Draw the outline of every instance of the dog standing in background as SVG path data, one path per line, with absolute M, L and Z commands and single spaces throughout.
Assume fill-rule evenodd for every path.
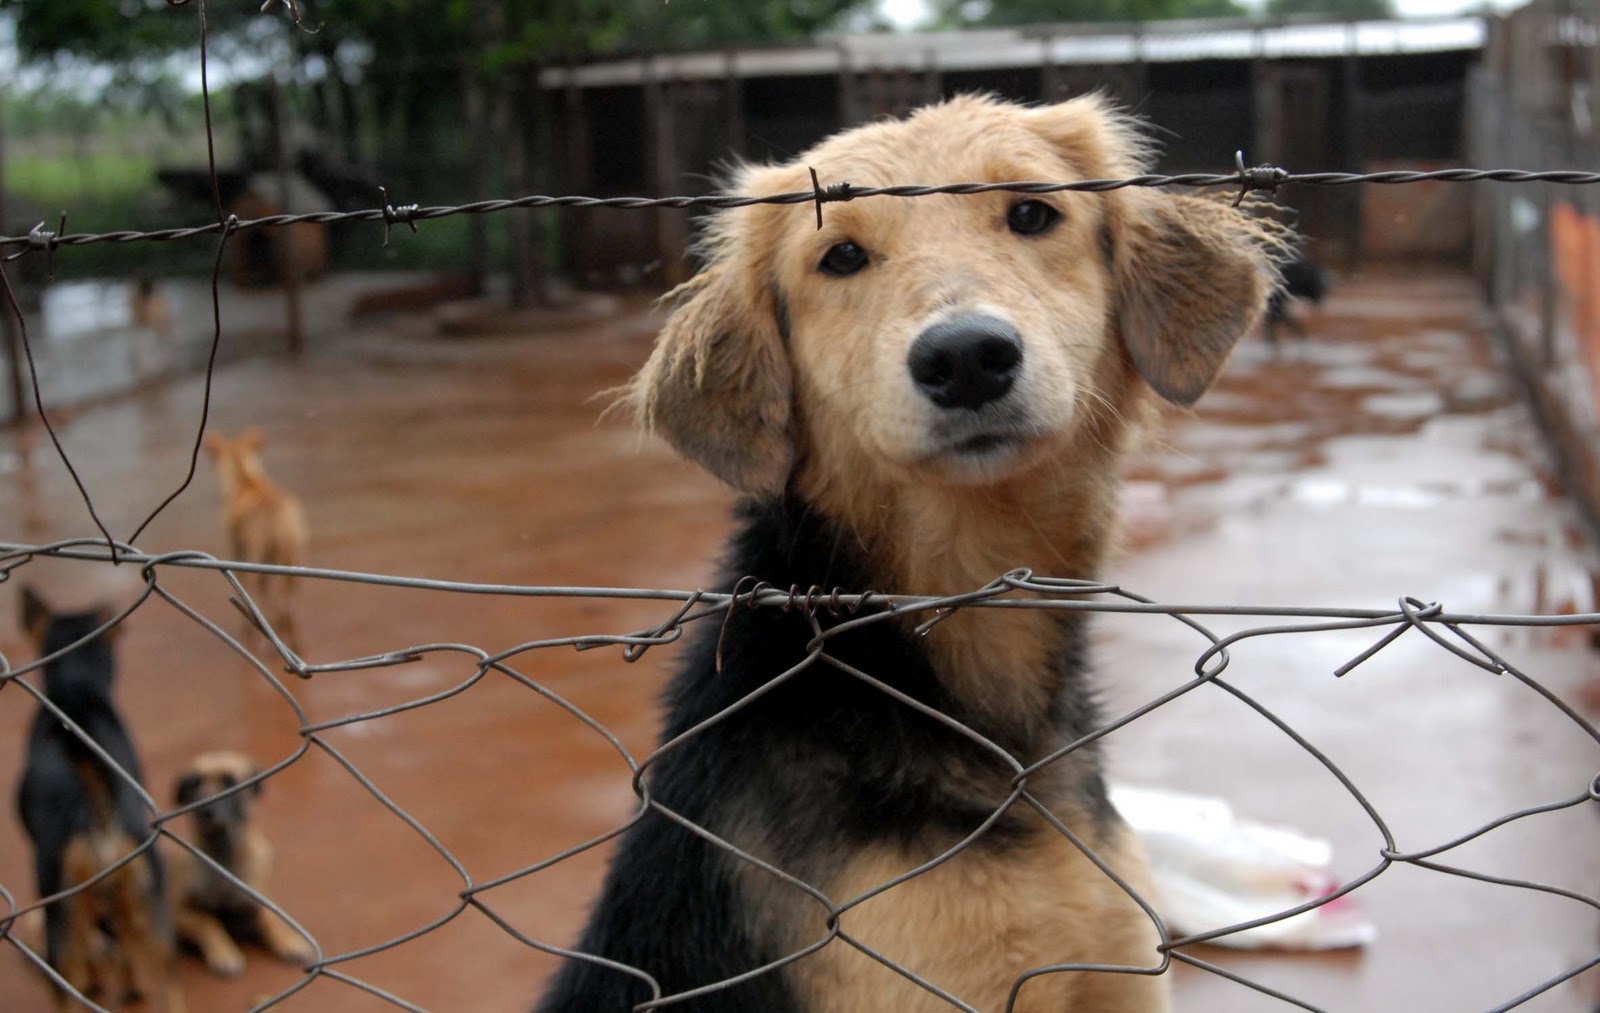
M 1279 324 L 1285 324 L 1302 340 L 1308 335 L 1305 326 L 1288 313 L 1289 299 L 1302 299 L 1319 306 L 1329 289 L 1327 272 L 1312 260 L 1303 250 L 1278 265 L 1280 284 L 1269 296 L 1263 327 L 1267 342 L 1276 348 L 1278 342 L 1276 329 Z
M 130 298 L 130 315 L 135 326 L 150 329 L 163 344 L 171 337 L 171 316 L 166 298 L 157 287 L 154 279 L 142 273 L 133 280 Z
M 1156 924 L 1075 842 L 1144 896 L 1151 890 L 1141 846 L 1108 798 L 1098 745 L 1081 746 L 1028 774 L 1022 801 L 1015 773 L 1099 728 L 1084 613 L 1036 609 L 962 609 L 919 632 L 925 614 L 880 616 L 867 625 L 822 611 L 741 607 L 694 631 L 666 695 L 665 750 L 648 770 L 650 807 L 623 834 L 577 950 L 605 961 L 568 959 L 541 1000 L 543 1013 L 614 1013 L 651 998 L 647 973 L 666 996 L 706 988 L 682 1008 L 700 1013 L 935 1013 L 952 1004 L 871 956 L 873 952 L 984 1013 L 1163 1013 L 1168 1001 Z M 1267 303 L 1283 230 L 1219 201 L 1131 188 L 1099 193 L 941 195 L 829 203 L 819 231 L 813 206 L 756 204 L 712 216 L 703 271 L 679 289 L 654 351 L 621 400 L 676 449 L 744 494 L 718 591 L 736 591 L 744 577 L 786 587 L 948 596 L 969 592 L 1020 566 L 1093 580 L 1112 542 L 1122 458 L 1157 397 L 1189 406 L 1206 390 Z M 812 189 L 812 175 L 864 185 L 1126 177 L 1146 171 L 1150 151 L 1136 121 L 1094 96 L 1036 108 L 969 96 L 838 134 L 788 164 L 741 169 L 729 190 L 759 197 Z M 815 664 L 805 665 L 817 635 L 844 624 Z
M 214 431 L 205 433 L 204 445 L 213 460 L 221 485 L 224 521 L 233 557 L 239 561 L 286 566 L 298 565 L 304 558 L 309 534 L 303 508 L 298 499 L 267 476 L 258 454 L 265 437 L 260 427 L 251 426 L 232 439 Z M 293 577 L 273 574 L 244 574 L 241 581 L 256 597 L 256 603 L 279 637 L 292 647 L 296 640 L 291 604 Z
M 227 878 L 175 843 L 169 850 L 176 929 L 179 939 L 197 948 L 210 971 L 227 977 L 239 974 L 245 966 L 239 942 L 260 943 L 281 960 L 301 965 L 315 958 L 314 949 L 279 915 L 254 900 Z M 191 813 L 192 843 L 230 874 L 258 893 L 265 892 L 272 856 L 271 846 L 251 811 L 262 789 L 259 782 L 196 809 Z M 248 757 L 232 751 L 212 751 L 197 756 L 175 783 L 175 801 L 180 807 L 222 793 L 255 777 L 260 771 Z
M 152 833 L 150 816 L 139 794 L 51 712 L 40 708 L 30 730 L 23 774 L 17 792 L 18 813 L 34 849 L 37 890 L 41 898 L 80 888 L 45 908 L 45 952 L 48 963 L 76 990 L 92 998 L 118 986 L 127 1002 L 154 1002 L 167 1013 L 181 1013 L 185 1006 L 175 978 L 174 935 L 160 858 L 153 847 L 108 873 Z M 43 657 L 67 651 L 44 665 L 44 694 L 128 775 L 142 784 L 143 776 L 133 744 L 111 700 L 116 665 L 109 631 L 78 645 L 109 619 L 108 610 L 56 615 L 30 587 L 22 588 L 22 623 Z M 61 1010 L 81 1008 L 64 989 L 58 997 Z

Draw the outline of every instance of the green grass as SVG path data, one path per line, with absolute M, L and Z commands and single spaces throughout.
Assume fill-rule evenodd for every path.
M 32 203 L 48 229 L 55 230 L 60 212 L 66 211 L 68 232 L 95 232 L 122 229 L 148 230 L 162 227 L 197 224 L 210 219 L 208 208 L 190 209 L 175 205 L 156 180 L 157 160 L 154 156 L 99 152 L 84 158 L 54 153 L 12 152 L 4 165 L 4 188 Z M 145 244 L 100 244 L 60 250 L 53 259 L 57 276 L 64 279 L 127 275 L 146 269 L 158 274 L 200 274 L 209 272 L 215 249 L 215 239 L 200 239 L 152 246 Z M 21 234 L 35 225 L 37 221 L 6 221 L 7 233 Z
M 144 230 L 205 223 L 213 218 L 209 207 L 175 200 L 156 181 L 157 160 L 152 156 L 105 153 L 82 159 L 53 153 L 12 151 L 4 167 L 4 187 L 30 201 L 52 230 L 62 209 L 68 212 L 68 232 L 95 232 L 126 229 Z M 471 221 L 464 215 L 419 222 L 415 235 L 404 225 L 394 225 L 389 247 L 382 247 L 383 227 L 378 223 L 333 225 L 333 269 L 462 271 L 469 262 Z M 141 270 L 160 275 L 208 275 L 217 249 L 215 236 L 158 244 L 92 244 L 58 251 L 53 265 L 62 279 L 128 275 Z M 504 270 L 509 259 L 509 214 L 485 216 L 490 271 Z M 544 231 L 550 265 L 561 263 L 558 234 L 551 226 Z M 7 221 L 7 233 L 25 233 L 36 221 Z
M 3 174 L 5 187 L 44 208 L 71 208 L 86 198 L 97 202 L 129 201 L 156 187 L 156 162 L 154 157 L 105 153 L 79 157 L 67 155 L 19 154 L 7 158 Z

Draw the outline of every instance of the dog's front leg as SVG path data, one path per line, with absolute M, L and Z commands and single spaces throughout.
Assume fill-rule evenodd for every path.
M 153 890 L 148 868 L 138 863 L 124 867 L 116 874 L 113 907 L 126 974 L 123 984 L 127 1010 L 159 1009 L 164 1013 L 185 1013 L 186 1005 L 176 979 L 175 951 L 171 937 L 165 933 L 164 918 L 159 893 Z
M 59 912 L 51 911 L 52 917 L 48 930 L 54 938 L 50 950 L 50 961 L 53 967 L 70 986 L 86 997 L 93 999 L 98 995 L 96 976 L 92 964 L 92 934 L 96 931 L 88 915 L 87 904 L 80 895 L 72 895 L 58 902 Z M 62 1013 L 83 1008 L 77 999 L 66 989 L 57 989 L 57 1007 Z
M 258 927 L 262 939 L 270 952 L 285 962 L 297 965 L 304 965 L 316 957 L 310 944 L 283 919 L 265 906 L 259 908 Z
M 198 948 L 209 970 L 218 975 L 232 977 L 241 973 L 244 968 L 244 955 L 219 921 L 209 914 L 190 908 L 178 910 L 175 920 L 175 926 L 179 937 Z

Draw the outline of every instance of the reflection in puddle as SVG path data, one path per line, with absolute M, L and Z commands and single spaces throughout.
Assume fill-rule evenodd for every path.
M 1307 477 L 1291 483 L 1288 493 L 1288 499 L 1319 507 L 1355 505 L 1413 509 L 1422 509 L 1436 506 L 1444 502 L 1445 496 L 1419 487 L 1396 486 L 1392 487 L 1366 485 L 1325 477 Z
M 52 283 L 43 292 L 38 333 L 46 340 L 69 340 L 104 331 L 126 329 L 132 326 L 129 284 L 121 280 L 88 280 Z
M 1362 400 L 1362 409 L 1376 415 L 1397 418 L 1426 418 L 1437 414 L 1444 409 L 1443 399 L 1436 393 L 1429 391 L 1413 391 L 1370 395 Z

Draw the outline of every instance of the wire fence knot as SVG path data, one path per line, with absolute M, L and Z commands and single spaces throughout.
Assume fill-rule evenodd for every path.
M 1249 167 L 1245 165 L 1242 150 L 1235 150 L 1236 175 L 1241 189 L 1232 204 L 1238 208 L 1248 193 L 1259 191 L 1275 194 L 1277 187 L 1290 178 L 1290 173 L 1283 168 L 1265 164 Z
M 414 235 L 418 230 L 413 217 L 421 207 L 416 203 L 397 206 L 390 203 L 386 188 L 380 185 L 378 189 L 384 203 L 382 209 L 382 219 L 384 223 L 384 236 L 382 247 L 389 247 L 392 226 L 398 222 L 407 225 Z
M 45 229 L 45 221 L 40 221 L 25 235 L 26 244 L 24 248 L 3 258 L 7 262 L 15 260 L 31 252 L 41 251 L 46 255 L 47 277 L 53 282 L 55 276 L 53 256 L 61 235 L 65 233 L 66 214 L 64 210 L 60 216 L 57 230 L 53 231 Z
M 852 200 L 856 195 L 850 182 L 841 182 L 822 187 L 816 169 L 808 167 L 812 183 L 813 196 L 816 212 L 817 230 L 821 230 L 823 224 L 822 205 L 828 202 L 844 202 Z

